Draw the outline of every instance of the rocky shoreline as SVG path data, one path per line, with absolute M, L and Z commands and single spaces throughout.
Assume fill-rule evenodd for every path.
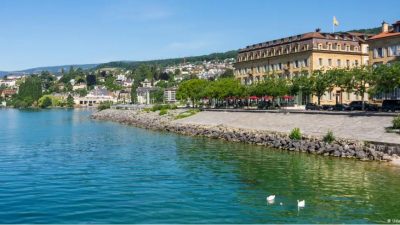
M 297 151 L 320 155 L 345 158 L 353 158 L 365 161 L 375 160 L 376 161 L 392 161 L 397 163 L 399 159 L 398 155 L 400 151 L 400 147 L 386 143 L 373 143 L 361 141 L 344 139 L 337 139 L 330 144 L 323 141 L 321 137 L 309 136 L 303 136 L 302 140 L 294 140 L 290 139 L 288 134 L 278 132 L 233 128 L 220 125 L 214 126 L 191 124 L 183 124 L 174 118 L 185 110 L 171 110 L 165 115 L 160 116 L 158 112 L 147 112 L 135 110 L 124 110 L 109 109 L 97 112 L 91 115 L 92 119 L 111 121 L 153 130 L 164 131 L 193 136 L 202 136 L 217 139 L 221 139 L 232 142 L 240 142 L 250 144 L 254 144 L 292 151 Z

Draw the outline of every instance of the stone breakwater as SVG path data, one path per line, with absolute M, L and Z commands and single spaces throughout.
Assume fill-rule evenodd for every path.
M 174 132 L 180 134 L 194 136 L 202 136 L 217 139 L 222 139 L 227 141 L 236 142 L 266 146 L 274 148 L 320 155 L 345 158 L 354 158 L 365 161 L 369 160 L 386 161 L 399 161 L 397 154 L 399 151 L 399 147 L 383 143 L 370 143 L 361 141 L 344 139 L 337 139 L 331 143 L 324 142 L 320 137 L 310 136 L 303 136 L 302 140 L 294 140 L 290 139 L 288 134 L 279 132 L 255 130 L 249 129 L 233 128 L 221 125 L 214 126 L 193 124 L 181 124 L 174 117 L 185 110 L 170 110 L 167 115 L 160 116 L 158 112 L 147 112 L 132 110 L 119 110 L 109 109 L 94 113 L 91 117 L 92 119 L 112 121 L 147 129 L 162 131 Z

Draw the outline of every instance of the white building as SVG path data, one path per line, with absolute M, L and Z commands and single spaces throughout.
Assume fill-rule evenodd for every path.
M 89 106 L 96 105 L 102 102 L 106 102 L 109 101 L 115 103 L 117 102 L 117 98 L 115 98 L 111 92 L 110 92 L 105 88 L 98 87 L 96 86 L 93 90 L 89 92 L 87 96 L 81 97 L 74 97 L 74 101 L 76 105 L 87 106 Z
M 164 90 L 164 102 L 167 103 L 175 103 L 177 102 L 176 97 L 177 88 L 168 88 Z

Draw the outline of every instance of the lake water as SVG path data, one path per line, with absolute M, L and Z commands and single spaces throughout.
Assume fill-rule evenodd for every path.
M 318 223 L 383 223 L 400 218 L 400 169 L 376 162 L 368 163 L 275 150 L 254 146 L 201 138 L 186 137 L 168 133 L 150 131 L 109 122 L 94 121 L 89 119 L 90 111 L 74 110 L 23 111 L 4 109 L 0 112 L 0 223 Z M 275 204 L 268 204 L 265 199 L 270 194 L 276 194 Z M 297 199 L 306 201 L 305 208 L 297 209 Z

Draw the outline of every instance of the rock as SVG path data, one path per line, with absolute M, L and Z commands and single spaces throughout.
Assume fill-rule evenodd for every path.
M 356 151 L 356 157 L 361 160 L 367 159 L 366 158 L 367 156 L 364 151 Z
M 339 150 L 335 150 L 333 154 L 333 156 L 337 157 L 341 156 L 341 152 Z

